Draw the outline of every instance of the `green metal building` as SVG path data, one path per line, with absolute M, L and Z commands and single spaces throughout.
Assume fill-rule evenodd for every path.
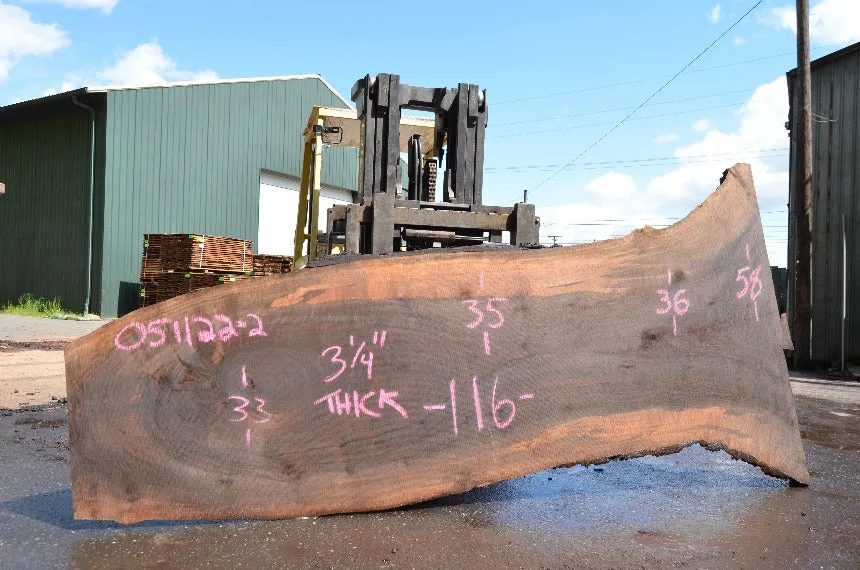
M 804 214 L 803 206 L 795 202 L 797 186 L 804 177 L 798 157 L 801 148 L 798 140 L 800 113 L 795 104 L 795 89 L 800 89 L 795 68 L 786 74 L 790 107 L 787 125 L 790 138 L 788 241 L 788 317 L 795 324 L 796 306 L 797 253 L 800 247 L 810 247 L 812 300 L 810 361 L 835 367 L 860 361 L 860 101 L 860 41 L 822 57 L 811 62 L 813 128 L 812 133 L 812 242 L 804 246 L 798 241 L 798 218 Z
M 142 239 L 144 233 L 198 233 L 254 240 L 256 252 L 262 233 L 292 237 L 295 227 L 294 208 L 280 216 L 272 207 L 285 201 L 261 202 L 261 193 L 280 188 L 297 191 L 303 150 L 302 132 L 313 105 L 349 108 L 348 102 L 318 75 L 173 84 L 138 88 L 83 88 L 0 108 L 0 304 L 27 293 L 46 298 L 59 297 L 65 308 L 111 316 L 121 315 L 137 307 Z M 355 149 L 326 149 L 323 174 L 324 194 L 334 201 L 351 201 L 357 180 Z M 292 252 L 290 244 L 282 244 L 283 253 Z M 264 229 L 260 213 L 268 216 Z

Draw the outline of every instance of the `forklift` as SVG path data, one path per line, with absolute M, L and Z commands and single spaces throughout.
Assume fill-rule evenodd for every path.
M 443 248 L 502 243 L 504 231 L 509 233 L 509 245 L 538 247 L 540 224 L 533 204 L 521 202 L 508 207 L 483 205 L 482 201 L 484 141 L 487 118 L 486 90 L 480 90 L 477 85 L 461 83 L 455 88 L 425 88 L 401 83 L 398 75 L 382 73 L 359 79 L 352 88 L 351 98 L 356 104 L 356 110 L 314 106 L 303 134 L 305 142 L 296 230 L 294 257 L 297 269 L 320 257 L 339 253 L 383 255 L 429 248 Z M 326 231 L 319 232 L 319 201 L 322 167 L 322 150 L 325 145 L 358 148 L 358 187 L 356 203 L 335 205 L 327 210 Z M 403 116 L 402 110 L 430 111 L 436 118 Z M 407 176 L 405 187 L 400 154 L 407 153 Z M 438 174 L 442 171 L 441 197 L 437 189 Z

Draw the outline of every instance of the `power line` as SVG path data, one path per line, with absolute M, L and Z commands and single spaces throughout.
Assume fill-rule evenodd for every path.
M 686 160 L 681 158 L 659 162 L 638 163 L 636 164 L 612 163 L 600 165 L 585 166 L 586 163 L 565 166 L 562 170 L 566 171 L 581 170 L 599 170 L 609 168 L 641 168 L 665 166 L 678 166 L 704 164 L 719 162 L 737 161 L 757 159 L 776 158 L 783 158 L 788 156 L 788 153 L 774 153 L 772 154 L 742 155 L 730 157 L 705 159 L 691 160 Z M 514 169 L 490 171 L 485 171 L 485 175 L 490 175 L 508 173 L 517 173 L 550 172 L 556 169 L 550 168 L 536 168 L 534 169 Z
M 567 95 L 589 92 L 649 82 L 667 78 L 672 76 L 668 74 L 646 78 L 619 82 L 571 90 L 553 93 L 530 96 L 514 99 L 500 101 L 491 103 L 494 106 L 503 105 L 527 101 L 542 99 L 559 97 Z M 693 69 L 685 72 L 688 74 L 701 72 L 747 64 L 774 58 L 796 55 L 796 52 L 792 51 L 745 60 L 718 65 Z M 827 49 L 833 47 L 843 45 L 841 44 L 829 44 L 812 48 L 816 50 Z
M 765 0 L 758 0 L 751 8 L 733 23 L 680 70 L 648 97 L 638 106 L 594 142 L 568 163 L 561 169 L 540 181 L 533 189 L 539 188 L 554 177 L 565 168 L 580 158 L 622 125 L 629 119 L 640 109 L 661 92 L 687 69 L 697 61 L 717 43 L 733 29 Z
M 756 149 L 744 149 L 736 151 L 723 153 L 714 153 L 680 156 L 653 157 L 637 159 L 624 159 L 588 162 L 579 163 L 579 166 L 592 165 L 616 165 L 628 163 L 638 163 L 653 162 L 671 160 L 681 160 L 733 156 L 743 156 L 762 153 L 769 153 L 790 150 L 788 146 L 776 147 Z M 536 169 L 550 169 L 562 166 L 559 164 L 542 164 L 538 165 L 510 165 L 502 167 L 485 167 L 484 172 L 503 170 Z
M 529 131 L 492 136 L 486 138 L 491 139 L 505 138 L 564 131 L 605 125 L 617 123 L 614 121 L 604 121 L 604 122 L 581 125 L 576 125 L 551 129 L 545 129 L 533 131 Z M 735 107 L 746 103 L 746 101 L 742 101 L 729 104 L 725 104 L 701 108 L 685 110 L 633 118 L 628 120 L 636 121 L 680 115 L 731 107 Z M 772 100 L 772 98 L 762 98 L 760 101 Z M 642 107 L 637 107 L 636 110 L 640 109 Z
M 634 107 L 628 106 L 574 114 L 561 115 L 550 117 L 509 122 L 489 125 L 495 128 L 499 127 L 548 121 L 594 115 L 612 112 L 629 110 Z M 672 104 L 676 103 L 717 97 L 731 94 L 746 93 L 753 92 L 755 88 L 744 89 L 720 93 L 695 96 L 679 99 L 651 103 L 645 106 L 654 106 Z

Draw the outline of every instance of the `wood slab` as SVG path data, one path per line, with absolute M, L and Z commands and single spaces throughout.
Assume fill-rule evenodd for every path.
M 150 519 L 281 518 L 386 509 L 455 493 L 560 465 L 599 463 L 615 458 L 668 453 L 696 442 L 754 463 L 770 474 L 806 485 L 809 481 L 783 350 L 784 341 L 750 169 L 738 164 L 727 172 L 720 187 L 685 219 L 664 230 L 645 228 L 620 239 L 567 248 L 489 250 L 372 257 L 195 292 L 126 315 L 75 341 L 66 350 L 74 514 L 77 519 L 107 519 L 128 523 Z

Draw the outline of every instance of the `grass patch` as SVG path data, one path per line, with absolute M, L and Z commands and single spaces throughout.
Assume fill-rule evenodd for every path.
M 63 310 L 60 300 L 56 298 L 49 300 L 34 297 L 30 294 L 24 294 L 18 298 L 16 303 L 9 302 L 0 309 L 0 313 L 27 316 L 53 318 L 70 314 Z

